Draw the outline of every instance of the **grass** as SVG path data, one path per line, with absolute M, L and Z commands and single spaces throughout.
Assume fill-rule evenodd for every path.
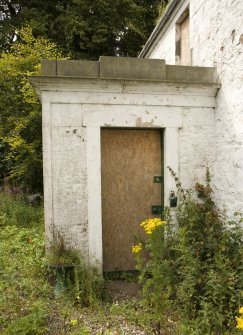
M 43 210 L 41 206 L 30 205 L 24 195 L 13 195 L 0 192 L 0 335 L 136 335 L 217 334 L 237 334 L 242 331 L 235 329 L 235 320 L 237 305 L 242 306 L 242 230 L 240 226 L 243 222 L 242 214 L 238 213 L 239 218 L 230 224 L 234 229 L 216 230 L 222 219 L 210 201 L 206 202 L 204 208 L 201 203 L 191 202 L 190 198 L 181 209 L 179 218 L 183 229 L 175 245 L 170 245 L 173 258 L 178 261 L 178 254 L 173 251 L 180 251 L 180 258 L 184 263 L 180 264 L 180 281 L 178 281 L 178 263 L 171 278 L 176 281 L 163 282 L 168 272 L 167 259 L 163 256 L 164 264 L 161 260 L 162 254 L 160 249 L 154 249 L 154 253 L 147 264 L 144 273 L 140 272 L 140 285 L 142 277 L 148 285 L 143 284 L 143 299 L 132 298 L 134 291 L 126 295 L 117 295 L 116 299 L 109 299 L 109 294 L 105 296 L 104 281 L 97 270 L 85 267 L 80 262 L 68 280 L 69 286 L 58 299 L 54 294 L 55 274 L 48 265 L 45 253 Z M 117 283 L 113 280 L 123 280 L 133 285 L 134 276 L 127 273 L 116 273 L 105 278 L 113 283 L 109 286 L 110 292 L 116 292 Z M 194 319 L 190 310 L 196 299 L 190 293 L 192 287 L 199 290 L 196 296 L 202 299 L 214 299 L 213 303 L 195 306 L 198 310 L 198 316 Z M 198 280 L 200 274 L 205 282 L 207 295 L 201 296 L 202 282 Z M 195 271 L 211 264 L 210 276 L 206 277 L 207 271 Z M 195 258 L 200 261 L 198 254 L 203 250 L 201 263 L 195 263 Z M 200 243 L 202 238 L 199 233 L 203 226 L 204 228 L 202 236 L 207 243 Z M 183 315 L 186 309 L 186 303 L 189 311 L 184 322 Z M 153 245 L 161 249 L 161 235 L 158 235 L 159 244 Z M 208 262 L 204 262 L 205 255 L 209 255 Z M 204 189 L 210 194 L 211 190 L 208 186 Z M 202 219 L 208 224 L 204 227 L 202 223 Z M 190 242 L 185 244 L 185 235 Z M 215 325 L 221 327 L 211 331 Z M 212 252 L 220 257 L 212 257 Z M 189 235 L 185 229 L 185 225 L 189 230 Z M 195 250 L 191 247 L 194 241 Z M 168 290 L 171 296 L 166 297 Z M 219 239 L 219 231 L 223 237 Z M 168 245 L 164 250 L 168 253 Z M 175 286 L 173 292 L 171 283 Z M 153 273 L 149 267 L 153 266 Z M 208 248 L 210 241 L 210 254 Z
M 85 335 L 100 334 L 107 335 L 142 334 L 154 334 L 154 327 L 152 323 L 151 311 L 146 310 L 138 299 L 116 302 L 102 301 L 95 301 L 88 307 L 83 307 L 73 294 L 63 296 L 57 300 L 54 296 L 53 279 L 53 273 L 49 270 L 45 255 L 43 215 L 43 210 L 41 206 L 30 206 L 23 195 L 12 195 L 1 192 L 0 197 L 0 291 L 4 293 L 0 295 L 0 335 L 9 335 Z
M 0 333 L 5 335 L 45 334 L 46 328 L 46 322 L 48 314 L 48 300 L 51 292 L 51 288 L 47 280 L 47 269 L 45 265 L 43 218 L 43 212 L 41 207 L 32 207 L 27 205 L 21 196 L 14 197 L 8 194 L 0 193 L 0 264 L 1 268 L 0 277 L 0 290 L 5 293 L 0 295 Z

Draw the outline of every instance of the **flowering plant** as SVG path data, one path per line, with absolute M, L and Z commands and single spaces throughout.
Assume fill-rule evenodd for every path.
M 240 316 L 238 317 L 236 317 L 237 324 L 236 328 L 240 330 L 243 330 L 243 307 L 240 307 L 239 312 Z
M 166 224 L 166 221 L 162 221 L 161 218 L 151 218 L 144 221 L 139 225 L 144 228 L 146 234 L 151 235 L 156 229 L 156 228 L 165 224 Z
M 242 264 L 243 254 L 243 231 L 242 227 L 243 217 L 242 212 L 235 212 L 235 220 L 229 221 L 221 211 L 216 206 L 213 199 L 213 191 L 211 187 L 209 169 L 206 170 L 206 185 L 198 183 L 194 186 L 199 198 L 194 197 L 193 190 L 184 189 L 174 172 L 170 169 L 176 184 L 179 204 L 172 218 L 168 209 L 164 212 L 165 221 L 158 218 L 145 220 L 139 225 L 145 230 L 146 236 L 145 241 L 135 246 L 133 250 L 137 263 L 137 268 L 140 272 L 144 304 L 153 309 L 153 317 L 159 328 L 162 323 L 165 327 L 169 317 L 177 327 L 176 332 L 185 335 L 232 335 L 243 331 L 243 307 L 239 308 L 239 316 L 235 317 L 239 306 L 243 306 L 243 270 Z
M 168 221 L 161 218 L 149 218 L 140 223 L 140 227 L 144 230 L 146 237 L 144 241 L 137 244 L 132 247 L 132 252 L 134 253 L 136 260 L 136 267 L 140 273 L 139 280 L 142 285 L 142 293 L 144 298 L 143 303 L 153 308 L 153 314 L 152 318 L 154 321 L 156 328 L 158 325 L 158 320 L 164 323 L 167 319 L 165 310 L 169 307 L 167 303 L 168 302 L 167 295 L 169 294 L 170 282 L 171 281 L 170 276 L 172 264 L 169 264 L 167 254 L 170 249 L 168 248 L 168 244 L 170 244 L 171 232 L 175 229 L 172 229 L 172 223 L 169 219 L 169 213 L 167 213 L 166 217 Z M 161 278 L 161 270 L 165 274 Z

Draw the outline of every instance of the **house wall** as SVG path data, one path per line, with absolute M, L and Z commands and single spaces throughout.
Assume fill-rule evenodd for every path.
M 176 64 L 176 60 L 175 56 L 176 52 L 176 26 L 177 22 L 180 22 L 180 19 L 182 15 L 187 9 L 189 5 L 189 0 L 186 0 L 181 2 L 180 9 L 176 14 L 175 16 L 171 17 L 159 35 L 159 37 L 157 41 L 156 39 L 156 43 L 153 43 L 149 52 L 147 57 L 153 59 L 165 59 L 166 63 L 172 65 Z
M 213 183 L 215 194 L 215 198 L 219 206 L 226 209 L 230 215 L 237 210 L 242 210 L 243 206 L 243 109 L 242 103 L 243 97 L 242 85 L 243 71 L 243 4 L 242 0 L 217 0 L 213 1 L 209 0 L 190 0 L 190 43 L 192 62 L 192 66 L 215 66 L 217 78 L 221 86 L 216 98 L 215 121 L 215 144 L 216 152 L 215 156 L 210 163 L 210 167 L 213 178 Z M 154 49 L 150 49 L 148 58 L 160 58 L 165 59 L 168 64 L 175 64 L 175 53 L 174 49 L 175 41 L 175 24 L 183 11 L 183 7 L 171 21 L 169 26 L 162 37 L 153 45 Z M 182 165 L 180 167 L 181 174 L 183 173 Z
M 191 61 L 190 44 L 189 38 L 190 36 L 190 23 L 189 16 L 187 16 L 180 25 L 180 50 L 180 60 L 179 64 L 184 65 L 191 65 Z

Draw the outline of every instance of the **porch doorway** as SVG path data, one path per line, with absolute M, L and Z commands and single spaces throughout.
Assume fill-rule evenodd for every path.
M 163 135 L 162 130 L 155 129 L 151 130 L 146 129 L 117 129 L 103 128 L 101 131 L 101 175 L 102 197 L 102 228 L 103 250 L 103 269 L 105 272 L 118 271 L 129 271 L 135 269 L 135 265 L 134 258 L 131 251 L 132 245 L 136 244 L 139 240 L 144 237 L 144 233 L 139 224 L 141 221 L 149 217 L 160 216 L 152 214 L 152 206 L 163 206 L 163 187 L 162 178 L 155 180 L 155 176 L 163 176 Z

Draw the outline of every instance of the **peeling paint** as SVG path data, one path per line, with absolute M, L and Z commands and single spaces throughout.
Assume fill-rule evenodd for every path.
M 243 44 L 243 34 L 241 34 L 239 40 L 239 44 Z
M 153 119 L 149 122 L 142 122 L 142 118 L 140 117 L 136 119 L 136 127 L 153 127 L 154 125 L 154 119 Z

